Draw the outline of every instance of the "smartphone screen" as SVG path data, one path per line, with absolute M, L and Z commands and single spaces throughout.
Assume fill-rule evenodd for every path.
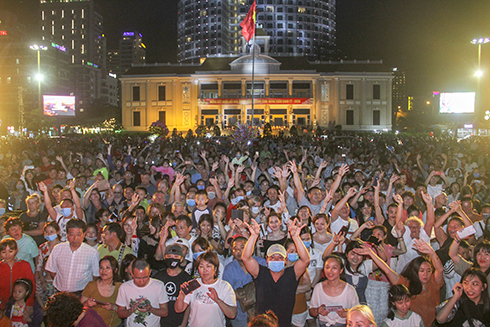
M 232 209 L 231 215 L 231 219 L 238 219 L 242 221 L 243 221 L 244 217 L 243 219 L 243 210 L 241 209 Z
M 195 290 L 201 286 L 198 280 L 197 279 L 193 279 L 195 280 L 192 280 L 188 283 L 187 288 L 183 288 L 183 291 L 185 295 L 186 295 Z

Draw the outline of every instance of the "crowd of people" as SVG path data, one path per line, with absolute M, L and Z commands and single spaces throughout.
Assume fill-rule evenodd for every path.
M 0 145 L 0 221 L 4 227 L 0 248 L 0 326 L 82 326 L 167 326 L 171 327 L 228 326 L 318 326 L 490 326 L 490 201 L 489 140 L 479 136 L 459 141 L 451 137 L 417 136 L 365 133 L 332 132 L 325 136 L 267 137 L 243 141 L 228 137 L 183 137 L 176 134 L 165 138 L 130 135 L 83 136 L 41 140 L 6 138 Z

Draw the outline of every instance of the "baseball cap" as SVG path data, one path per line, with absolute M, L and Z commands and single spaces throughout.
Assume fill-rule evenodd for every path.
M 178 255 L 182 257 L 183 257 L 183 251 L 182 247 L 177 244 L 172 244 L 168 246 L 167 245 L 165 252 L 165 254 L 171 254 Z
M 185 246 L 190 250 L 190 245 L 188 241 L 189 240 L 187 240 L 183 238 L 179 238 L 173 243 L 177 244 L 181 244 Z
M 285 258 L 287 257 L 287 253 L 285 247 L 279 244 L 273 244 L 273 245 L 269 247 L 266 254 L 268 257 L 274 255 L 274 254 L 278 254 Z

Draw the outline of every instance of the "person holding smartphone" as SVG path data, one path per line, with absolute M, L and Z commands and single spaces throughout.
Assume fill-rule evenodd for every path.
M 209 326 L 226 326 L 226 318 L 235 319 L 237 312 L 237 307 L 235 293 L 230 284 L 222 279 L 218 278 L 219 270 L 219 260 L 217 254 L 211 251 L 207 251 L 198 256 L 196 263 L 200 276 L 201 277 L 182 284 L 180 288 L 180 292 L 174 307 L 177 313 L 184 312 L 190 305 L 190 311 L 188 323 L 188 327 Z

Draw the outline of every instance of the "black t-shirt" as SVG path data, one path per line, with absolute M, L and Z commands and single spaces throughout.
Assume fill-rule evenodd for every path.
M 280 327 L 290 327 L 295 300 L 296 292 L 299 282 L 296 278 L 293 266 L 285 268 L 283 275 L 275 282 L 271 274 L 270 270 L 266 267 L 259 265 L 259 275 L 254 279 L 256 288 L 256 314 L 263 314 L 269 310 L 273 311 L 278 318 Z
M 395 247 L 399 246 L 398 245 L 398 242 L 396 238 L 393 236 L 391 232 L 394 226 L 391 226 L 387 219 L 386 218 L 384 222 L 385 223 L 381 224 L 387 228 L 388 235 L 387 236 L 386 243 L 387 243 Z
M 47 219 L 47 213 L 45 212 L 41 212 L 36 215 L 37 216 L 31 217 L 25 212 L 23 212 L 19 217 L 23 224 L 23 230 L 26 231 L 30 231 L 38 229 L 40 225 L 42 225 L 46 223 Z M 39 235 L 37 236 L 32 236 L 32 237 L 36 242 L 38 246 L 43 243 L 45 242 L 44 236 L 43 235 Z
M 168 316 L 161 318 L 160 323 L 161 326 L 170 327 L 178 327 L 182 322 L 184 316 L 184 312 L 180 313 L 175 312 L 174 306 L 179 294 L 181 284 L 188 281 L 192 279 L 190 275 L 183 270 L 182 270 L 180 274 L 176 276 L 169 276 L 166 269 L 165 269 L 158 272 L 154 277 L 155 278 L 161 281 L 165 284 L 165 289 L 169 300 L 168 305 Z

